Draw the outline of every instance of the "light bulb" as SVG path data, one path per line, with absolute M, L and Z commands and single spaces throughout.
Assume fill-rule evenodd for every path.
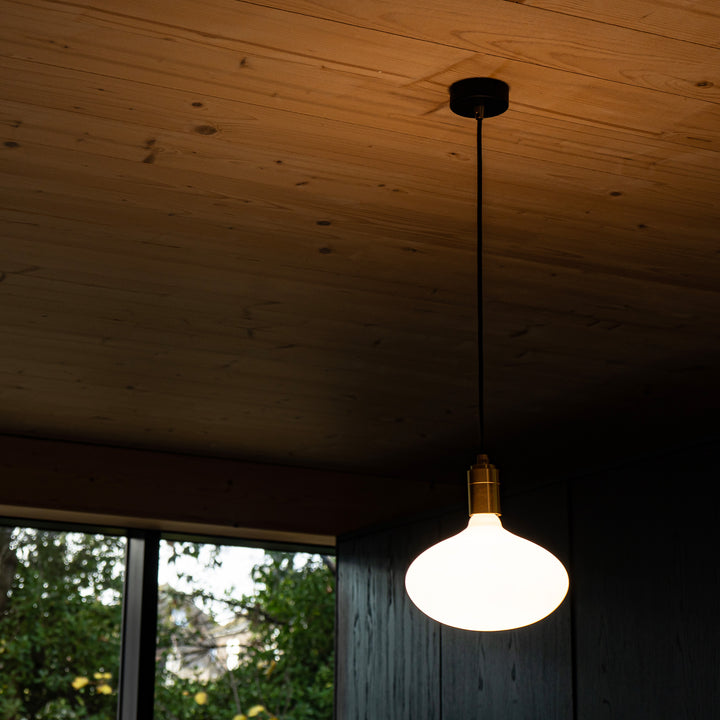
M 511 629 L 531 624 L 547 616 L 560 605 L 568 590 L 569 580 L 563 564 L 547 550 L 504 529 L 496 513 L 475 513 L 470 516 L 468 527 L 461 532 L 427 549 L 414 560 L 406 574 L 406 589 L 413 603 L 425 614 L 441 623 L 458 628 L 477 631 L 493 631 Z

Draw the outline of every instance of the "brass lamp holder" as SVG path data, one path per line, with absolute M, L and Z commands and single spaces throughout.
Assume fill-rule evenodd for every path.
M 493 465 L 489 463 L 487 455 L 479 454 L 475 465 L 468 470 L 468 492 L 469 514 L 482 513 L 492 513 L 500 516 L 499 479 L 499 472 Z
M 484 393 L 483 295 L 482 208 L 482 158 L 481 154 L 482 142 L 482 120 L 502 114 L 509 108 L 509 88 L 507 84 L 494 78 L 481 77 L 463 79 L 452 84 L 449 89 L 451 111 L 459 116 L 476 119 L 477 123 L 477 285 L 478 355 L 479 376 L 478 389 L 478 419 L 480 442 L 485 444 Z M 469 515 L 480 513 L 500 514 L 498 470 L 489 462 L 487 454 L 481 453 L 468 472 Z

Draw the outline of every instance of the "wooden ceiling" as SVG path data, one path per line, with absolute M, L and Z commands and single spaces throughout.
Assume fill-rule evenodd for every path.
M 463 473 L 475 452 L 476 378 L 474 275 L 474 124 L 447 110 L 447 87 L 463 77 L 493 76 L 510 84 L 510 111 L 485 123 L 486 350 L 488 439 L 497 463 L 513 472 L 530 467 L 586 467 L 630 451 L 647 451 L 717 429 L 720 236 L 720 11 L 715 0 L 445 0 L 441 3 L 404 0 L 152 0 L 2 1 L 1 62 L 0 433 L 378 475 Z

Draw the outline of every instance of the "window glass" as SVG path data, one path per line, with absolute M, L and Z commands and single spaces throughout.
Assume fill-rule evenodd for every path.
M 122 596 L 126 538 L 107 535 L 0 526 L 0 718 L 19 720 L 114 720 L 116 715 L 122 608 Z
M 162 541 L 160 555 L 158 614 L 158 668 L 155 692 L 155 718 L 241 720 L 248 718 L 287 720 L 331 720 L 333 711 L 335 568 L 333 557 L 199 543 Z

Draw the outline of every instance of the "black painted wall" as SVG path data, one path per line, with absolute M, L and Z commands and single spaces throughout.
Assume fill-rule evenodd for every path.
M 529 628 L 497 633 L 471 633 L 444 627 L 424 617 L 408 600 L 403 585 L 406 567 L 421 550 L 465 526 L 464 511 L 344 538 L 339 543 L 337 701 L 337 720 L 661 720 L 708 719 L 720 716 L 720 516 L 714 490 L 720 476 L 719 446 L 710 444 L 638 461 L 503 499 L 504 526 L 544 545 L 564 561 L 571 575 L 571 592 L 556 613 Z

